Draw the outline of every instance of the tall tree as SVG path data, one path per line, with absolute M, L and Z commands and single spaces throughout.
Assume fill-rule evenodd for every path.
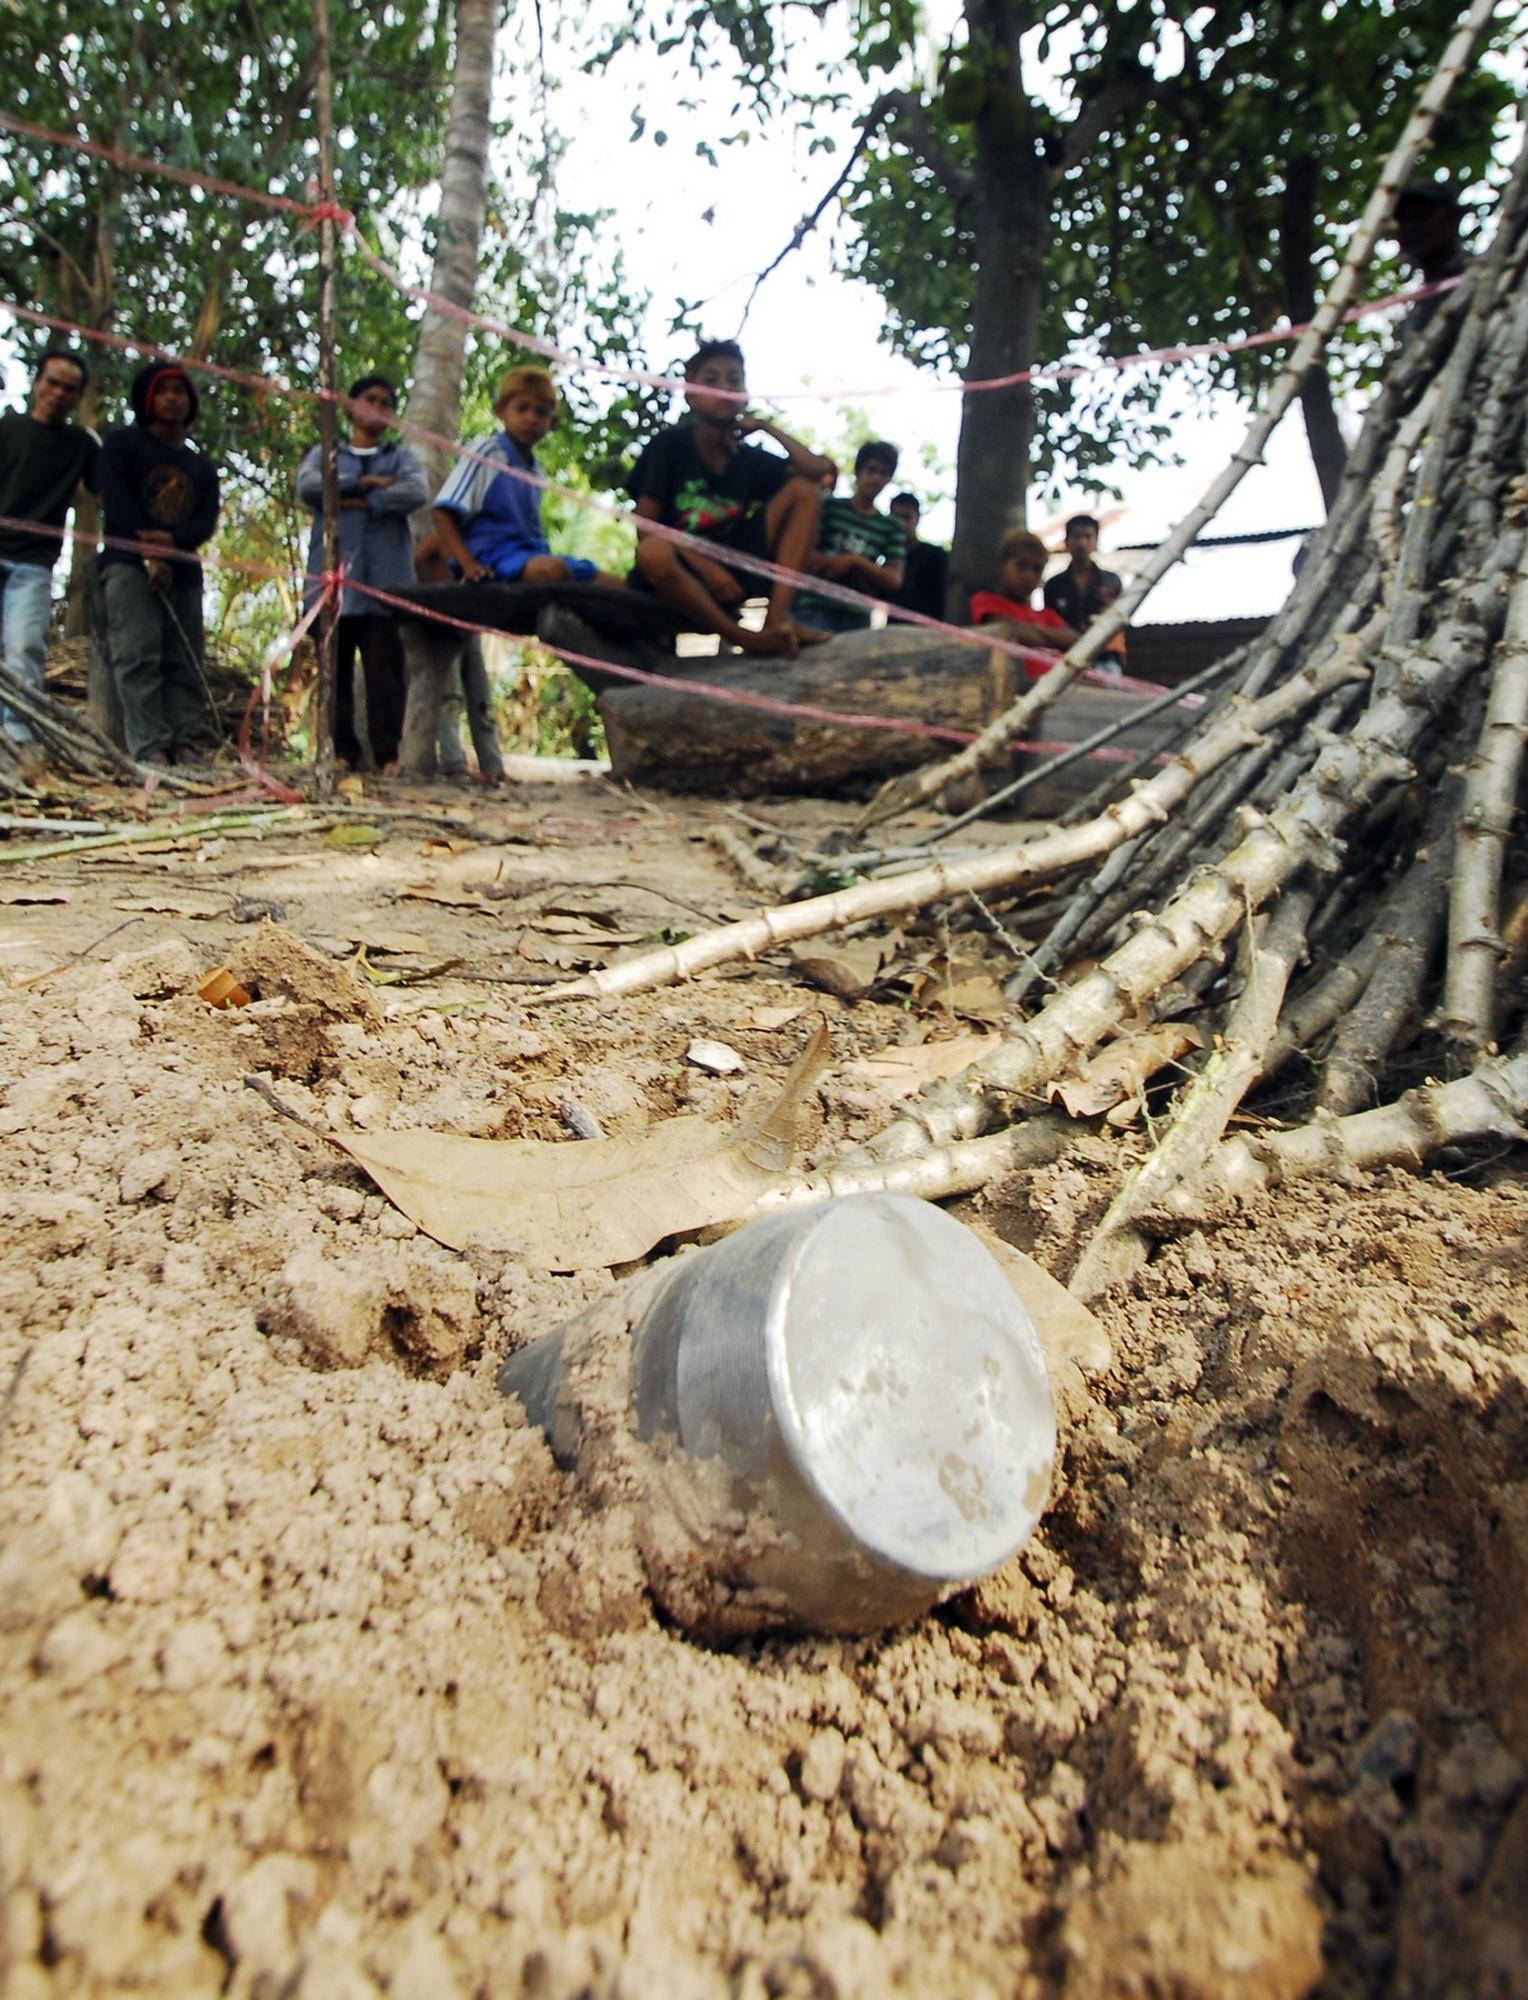
M 848 222 L 844 263 L 884 295 L 890 343 L 914 360 L 989 381 L 1037 367 L 1242 332 L 1304 302 L 1319 282 L 1399 126 L 1418 80 L 1442 50 L 1457 13 L 1454 0 L 1281 0 L 1263 9 L 1239 0 L 968 0 L 946 44 L 930 50 L 918 0 L 865 0 L 854 15 L 848 60 L 797 104 L 818 130 L 829 113 L 853 118 L 853 152 L 804 227 L 839 210 Z M 1165 447 L 1160 376 L 1017 387 L 967 397 L 959 449 L 951 609 L 986 571 L 1001 530 L 1023 517 L 1030 489 L 1088 477 L 1119 461 L 1148 462 Z M 634 6 L 623 32 L 681 46 L 692 61 L 727 63 L 756 99 L 778 112 L 791 8 L 781 0 L 677 1 L 660 18 Z M 1478 77 L 1444 137 L 1445 156 L 1472 177 L 1484 167 L 1504 86 Z M 1201 368 L 1197 380 L 1255 389 L 1262 363 L 1254 357 Z M 1340 439 L 1318 382 L 1306 399 L 1329 465 Z M 1497 32 L 1505 41 L 1523 14 L 1506 7 Z
M 431 291 L 458 308 L 470 308 L 475 294 L 488 193 L 494 52 L 501 0 L 455 0 L 453 64 L 436 223 Z M 467 333 L 465 321 L 431 304 L 420 321 L 411 380 L 410 413 L 412 420 L 445 436 L 455 435 L 460 417 Z M 444 475 L 448 459 L 441 447 L 421 445 L 434 483 Z

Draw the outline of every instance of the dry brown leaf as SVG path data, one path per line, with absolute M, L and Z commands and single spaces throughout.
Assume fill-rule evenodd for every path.
M 738 1127 L 721 1126 L 693 1115 L 663 1121 L 639 1138 L 567 1142 L 497 1141 L 414 1130 L 332 1138 L 424 1232 L 458 1251 L 474 1236 L 504 1245 L 533 1266 L 556 1271 L 580 1270 L 636 1260 L 663 1238 L 731 1220 L 792 1171 L 795 1115 L 802 1095 L 827 1054 L 827 1023 L 821 1019 L 775 1102 L 764 1113 Z
M 818 948 L 793 954 L 794 967 L 806 980 L 841 999 L 852 1000 L 862 996 L 875 981 L 888 957 L 887 945 L 876 938 L 843 942 L 828 948 Z
M 521 931 L 514 947 L 516 955 L 529 963 L 547 965 L 560 970 L 583 970 L 604 962 L 607 950 L 605 942 L 593 944 L 560 937 L 547 937 L 534 930 Z
M 401 899 L 421 900 L 449 907 L 474 909 L 493 915 L 483 896 L 490 883 L 466 884 L 422 882 L 405 886 L 397 892 Z
M 385 955 L 408 956 L 428 952 L 433 949 L 432 942 L 420 933 L 401 929 L 375 928 L 355 932 L 353 942 L 368 951 Z
M 71 901 L 71 892 L 66 888 L 13 883 L 0 886 L 0 905 L 62 904 Z
M 760 1006 L 752 1009 L 735 1023 L 738 1029 L 767 1031 L 778 1029 L 801 1015 L 806 1010 L 800 1005 L 787 1006 Z
M 995 1045 L 997 1038 L 991 1035 L 971 1034 L 933 1040 L 913 1045 L 887 1047 L 844 1068 L 844 1079 L 850 1082 L 866 1082 L 895 1097 L 911 1096 L 931 1083 L 953 1076 L 988 1053 Z
M 1139 1113 L 1146 1083 L 1157 1072 L 1189 1050 L 1204 1046 L 1200 1031 L 1183 1023 L 1163 1023 L 1143 1033 L 1120 1036 L 1077 1065 L 1073 1074 L 1050 1085 L 1050 1100 L 1059 1100 L 1071 1117 L 1089 1117 L 1108 1112 L 1112 1124 L 1127 1124 Z
M 997 979 L 980 960 L 952 959 L 940 952 L 917 969 L 912 981 L 914 1006 L 920 1014 L 955 1016 L 979 1023 L 1000 1023 L 1012 1012 Z
M 1072 1361 L 1087 1377 L 1105 1372 L 1112 1365 L 1112 1342 L 1100 1321 L 1036 1260 L 1004 1241 L 987 1225 L 978 1221 L 967 1223 L 994 1254 L 1034 1324 L 1052 1369 L 1060 1359 Z

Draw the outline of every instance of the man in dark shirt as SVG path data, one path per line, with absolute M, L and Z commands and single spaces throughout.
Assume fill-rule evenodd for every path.
M 906 539 L 902 588 L 895 601 L 904 608 L 938 619 L 944 619 L 949 557 L 946 549 L 920 540 L 918 532 L 921 516 L 921 504 L 911 492 L 901 492 L 890 502 L 889 513 L 902 526 Z
M 1461 216 L 1458 196 L 1444 183 L 1422 180 L 1406 185 L 1397 198 L 1394 211 L 1394 233 L 1404 259 L 1417 271 L 1424 284 L 1433 285 L 1463 275 L 1467 261 L 1460 234 Z M 1429 324 L 1444 295 L 1435 294 L 1418 302 L 1407 316 L 1402 328 L 1402 341 L 1415 337 Z
M 218 478 L 212 462 L 186 442 L 200 405 L 188 375 L 173 364 L 155 363 L 134 377 L 130 398 L 136 422 L 108 436 L 100 456 L 100 482 L 107 538 L 137 544 L 137 550 L 108 545 L 100 559 L 112 666 L 122 703 L 128 752 L 139 761 L 164 764 L 195 761 L 209 726 L 203 671 L 202 569 L 194 554 L 213 534 L 219 510 Z
M 1043 585 L 1043 602 L 1068 624 L 1080 633 L 1121 593 L 1122 585 L 1119 575 L 1097 567 L 1094 561 L 1100 527 L 1096 518 L 1086 514 L 1072 517 L 1065 524 L 1065 548 L 1070 560 L 1068 568 L 1050 577 Z
M 643 449 L 628 481 L 639 526 L 633 585 L 650 589 L 685 615 L 697 630 L 715 632 L 727 643 L 762 656 L 793 657 L 800 646 L 828 636 L 793 619 L 794 586 L 727 564 L 728 551 L 761 557 L 792 571 L 802 572 L 815 540 L 821 496 L 816 482 L 837 470 L 830 459 L 809 449 L 770 421 L 745 410 L 745 361 L 735 341 L 705 342 L 685 367 L 690 420 L 661 432 Z M 679 529 L 717 546 L 715 559 L 643 529 L 648 522 Z M 735 615 L 747 598 L 766 593 L 769 604 L 762 630 L 746 629 Z M 786 455 L 781 458 L 742 441 L 756 431 L 773 439 Z
M 43 690 L 48 623 L 51 611 L 51 574 L 62 546 L 62 530 L 79 484 L 94 490 L 99 441 L 92 431 L 69 422 L 88 381 L 88 368 L 80 357 L 51 348 L 41 356 L 32 384 L 28 410 L 0 415 L 0 646 L 7 671 L 39 691 Z M 25 752 L 24 765 L 40 763 L 30 722 L 0 699 L 0 727 Z M 35 533 L 22 523 L 38 523 Z

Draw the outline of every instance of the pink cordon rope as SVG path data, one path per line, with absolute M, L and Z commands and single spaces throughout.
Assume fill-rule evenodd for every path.
M 505 637 L 495 628 L 459 618 L 360 582 L 342 570 L 309 572 L 304 581 L 320 588 L 292 631 L 275 641 L 266 653 L 241 722 L 237 746 L 242 767 L 262 786 L 292 803 L 300 798 L 254 759 L 249 748 L 249 731 L 257 698 L 268 715 L 275 669 L 291 657 L 325 606 L 344 589 L 357 591 L 408 615 L 447 625 L 470 635 Z M 974 740 L 973 733 L 911 719 L 842 712 L 721 687 L 709 682 L 660 675 L 558 648 L 559 658 L 626 680 L 692 693 L 696 696 L 841 727 L 871 729 L 916 735 L 962 745 Z M 195 560 L 266 580 L 286 574 L 275 566 L 216 556 L 190 557 L 184 552 L 146 549 L 128 538 L 102 537 L 103 544 L 137 554 L 151 553 L 169 559 Z M 1154 682 L 1087 669 L 1081 678 L 1120 691 L 1156 694 L 1167 691 Z M 0 515 L 0 528 L 64 538 L 65 527 Z M 1067 743 L 1014 740 L 1013 750 L 1052 755 L 1073 746 Z M 1130 751 L 1102 748 L 1088 754 L 1096 761 L 1133 761 Z M 1031 655 L 1049 666 L 1057 655 L 1039 650 Z M 987 643 L 963 632 L 973 644 Z
M 121 149 L 21 119 L 10 112 L 0 111 L 0 128 L 94 157 L 145 175 L 161 178 L 307 218 L 313 214 L 312 203 L 248 187 L 242 184 L 126 152 Z
M 366 243 L 354 213 L 335 200 L 300 200 L 136 155 L 102 143 L 27 121 L 0 110 L 0 127 L 127 168 L 301 217 L 307 227 L 320 220 L 333 221 L 370 269 L 402 294 L 470 327 L 498 336 L 573 371 L 613 381 L 677 391 L 683 383 L 672 376 L 597 363 L 506 322 L 461 306 L 427 287 L 413 284 Z M 1160 348 L 1087 362 L 1041 366 L 996 377 L 919 383 L 915 392 L 906 385 L 888 384 L 818 390 L 795 389 L 753 396 L 766 402 L 862 400 L 915 393 L 968 395 L 1039 383 L 1076 379 L 1092 374 L 1234 354 L 1296 339 L 1308 330 L 1309 322 L 1222 339 Z M 1451 278 L 1355 305 L 1343 315 L 1343 324 L 1439 295 L 1460 282 Z M 716 397 L 746 403 L 749 393 L 714 390 Z
M 840 727 L 878 730 L 940 740 L 961 745 L 975 740 L 974 733 L 908 718 L 842 712 L 725 687 L 710 682 L 659 674 L 578 653 L 559 645 L 555 650 L 559 659 L 631 682 L 662 687 L 674 692 Z M 468 634 L 492 637 L 507 636 L 491 627 L 448 614 L 349 578 L 348 587 L 415 618 L 443 624 Z M 1066 743 L 1015 740 L 1010 747 L 1016 751 L 1051 754 L 1074 747 Z M 1134 752 L 1105 747 L 1089 753 L 1092 760 L 1134 762 Z M 1136 681 L 1129 686 L 1161 694 L 1167 691 L 1156 684 Z M 1099 675 L 1101 682 L 1115 689 L 1123 685 L 1119 677 Z

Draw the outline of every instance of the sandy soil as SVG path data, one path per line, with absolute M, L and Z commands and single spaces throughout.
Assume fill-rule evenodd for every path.
M 707 1648 L 655 1614 L 622 1509 L 596 1510 L 492 1383 L 497 1359 L 612 1289 L 608 1273 L 549 1278 L 488 1245 L 455 1256 L 422 1237 L 354 1168 L 244 1087 L 253 1072 L 319 1125 L 563 1138 L 567 1099 L 619 1134 L 686 1107 L 725 1120 L 780 1078 L 802 1035 L 772 1012 L 813 1000 L 787 964 L 762 964 L 613 1009 L 537 1013 L 502 979 L 608 956 L 597 933 L 639 937 L 758 901 L 704 835 L 718 808 L 669 813 L 599 788 L 512 795 L 478 817 L 495 844 L 448 848 L 414 820 L 386 819 L 373 846 L 322 845 L 315 831 L 7 868 L 0 889 L 69 897 L 0 908 L 0 1687 L 0 1972 L 12 1999 L 133 1992 L 304 2000 L 737 1996 L 1211 1996 L 1528 1995 L 1528 1188 L 1501 1162 L 1493 1185 L 1402 1178 L 1291 1193 L 1165 1246 L 1132 1288 L 1103 1302 L 1113 1370 L 1067 1396 L 1063 1467 L 1044 1530 L 1009 1568 L 914 1627 L 859 1641 L 781 1636 Z M 1110 1189 L 1106 1158 L 1086 1143 L 1069 1159 L 962 1208 L 1062 1274 Z M 807 1122 L 819 1158 L 886 1120 L 887 1088 L 851 1059 L 940 1025 L 894 1003 L 830 1004 L 835 1060 Z M 696 1033 L 731 1043 L 746 1071 L 711 1077 L 683 1060 Z M 222 962 L 258 997 L 216 1014 L 194 987 Z M 373 984 L 354 949 L 390 975 L 461 961 L 421 984 Z

